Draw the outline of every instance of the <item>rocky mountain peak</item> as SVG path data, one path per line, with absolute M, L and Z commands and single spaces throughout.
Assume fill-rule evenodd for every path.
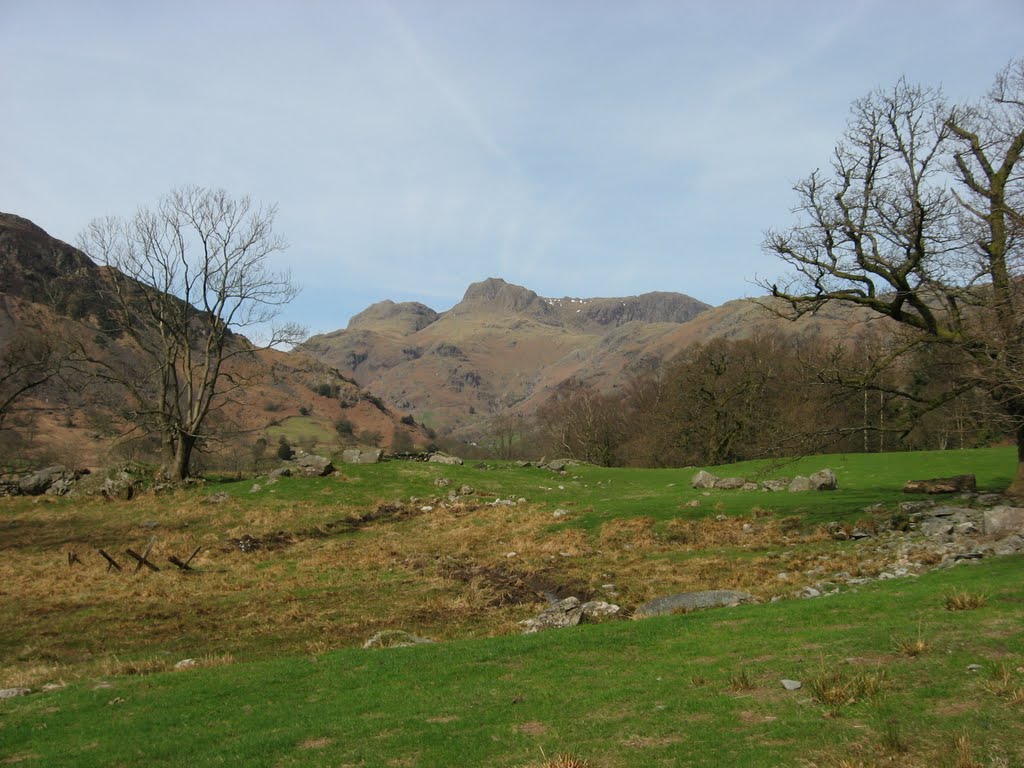
M 391 331 L 406 335 L 419 331 L 437 320 L 439 316 L 433 309 L 419 302 L 405 302 L 397 303 L 390 300 L 385 300 L 374 304 L 351 318 L 347 326 L 348 330 L 371 330 L 381 332 Z
M 528 313 L 544 316 L 550 314 L 547 303 L 533 291 L 521 286 L 509 283 L 500 278 L 489 278 L 469 286 L 461 302 L 449 311 L 458 314 L 468 310 L 495 313 Z

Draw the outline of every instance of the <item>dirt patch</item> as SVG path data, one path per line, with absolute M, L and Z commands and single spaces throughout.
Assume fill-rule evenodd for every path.
M 761 724 L 777 720 L 776 716 L 767 715 L 747 710 L 740 713 L 740 720 L 746 724 Z
M 333 743 L 333 739 L 327 738 L 319 738 L 315 739 L 309 739 L 302 742 L 298 745 L 298 748 L 303 750 L 314 749 L 322 749 L 328 747 Z
M 426 722 L 434 724 L 443 724 L 457 721 L 461 718 L 455 715 L 450 715 L 448 716 L 439 716 L 427 718 Z
M 536 736 L 540 736 L 547 733 L 547 726 L 541 722 L 535 721 L 530 721 L 528 722 L 519 724 L 515 726 L 515 730 L 526 735 Z

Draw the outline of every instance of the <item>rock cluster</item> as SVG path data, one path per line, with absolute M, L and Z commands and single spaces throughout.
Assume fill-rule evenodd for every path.
M 836 475 L 831 469 L 824 469 L 814 473 L 808 477 L 802 476 L 764 480 L 760 484 L 741 477 L 732 477 L 720 478 L 711 473 L 701 469 L 693 478 L 690 486 L 695 489 L 740 490 L 756 490 L 800 492 L 815 490 L 819 491 L 836 490 L 838 486 Z
M 550 629 L 563 628 L 577 625 L 581 623 L 594 623 L 617 617 L 620 611 L 619 606 L 601 601 L 589 601 L 583 604 L 577 597 L 568 597 L 556 602 L 536 617 L 519 622 L 523 629 L 523 634 L 529 634 Z
M 371 464 L 378 463 L 381 459 L 383 452 L 381 449 L 363 449 L 354 448 L 344 450 L 342 454 L 342 461 L 347 464 Z
M 988 557 L 1024 553 L 1024 508 L 1003 505 L 983 506 L 954 506 L 925 501 L 901 503 L 897 514 L 870 527 L 852 527 L 833 522 L 825 526 L 834 539 L 861 540 L 863 546 L 870 547 L 869 556 L 863 560 L 859 575 L 842 572 L 825 575 L 816 567 L 803 575 L 822 579 L 792 594 L 799 598 L 813 598 L 838 593 L 843 585 L 855 587 L 868 582 L 914 576 L 936 568 L 946 568 Z M 789 580 L 789 575 L 780 573 L 779 580 Z M 869 507 L 868 512 L 878 513 Z

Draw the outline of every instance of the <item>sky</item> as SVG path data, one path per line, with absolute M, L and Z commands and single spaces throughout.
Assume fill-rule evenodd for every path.
M 778 275 L 783 266 L 760 249 L 764 231 L 792 223 L 793 183 L 828 161 L 854 100 L 901 78 L 944 87 L 948 98 L 968 102 L 982 97 L 1010 58 L 1024 55 L 1024 4 L 1017 0 L 378 0 L 124 0 L 0 0 L 0 210 L 28 218 L 71 244 L 92 218 L 129 215 L 183 184 L 217 187 L 279 207 L 274 229 L 291 243 L 274 266 L 289 269 L 302 290 L 285 314 L 314 333 L 344 328 L 350 317 L 378 300 L 419 301 L 443 311 L 459 301 L 470 283 L 497 276 L 550 297 L 630 296 L 650 291 L 679 291 L 714 305 L 759 292 L 753 280 Z

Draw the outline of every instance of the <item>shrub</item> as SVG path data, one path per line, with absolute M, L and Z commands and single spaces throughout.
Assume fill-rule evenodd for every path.
M 277 457 L 282 460 L 290 460 L 294 455 L 294 451 L 286 438 L 282 435 L 279 440 L 277 451 Z

